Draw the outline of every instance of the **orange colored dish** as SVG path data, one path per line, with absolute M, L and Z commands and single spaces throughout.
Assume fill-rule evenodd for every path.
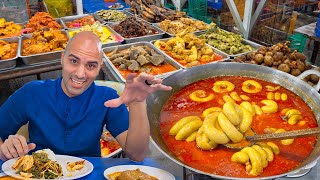
M 278 85 L 268 82 L 252 78 L 231 76 L 217 77 L 199 81 L 189 85 L 174 94 L 166 103 L 161 111 L 160 124 L 160 130 L 162 138 L 167 146 L 182 162 L 191 167 L 200 170 L 204 172 L 223 176 L 247 178 L 257 177 L 256 178 L 281 174 L 285 173 L 296 167 L 309 156 L 317 141 L 317 137 L 312 137 L 296 138 L 292 144 L 288 145 L 284 145 L 279 141 L 272 141 L 280 148 L 280 153 L 274 156 L 273 162 L 269 162 L 268 166 L 264 168 L 262 173 L 257 176 L 250 175 L 246 169 L 245 165 L 231 161 L 232 156 L 238 150 L 229 149 L 222 145 L 219 145 L 215 148 L 211 150 L 203 150 L 197 147 L 196 141 L 188 142 L 184 140 L 176 140 L 175 136 L 169 135 L 170 128 L 183 117 L 190 116 L 199 116 L 203 121 L 203 111 L 208 108 L 213 107 L 222 107 L 224 103 L 223 96 L 230 95 L 231 91 L 227 92 L 217 93 L 213 90 L 213 84 L 218 81 L 228 81 L 232 83 L 235 88 L 231 90 L 239 95 L 245 95 L 249 97 L 251 103 L 262 106 L 261 101 L 267 98 L 268 86 L 278 87 Z M 304 101 L 292 92 L 280 86 L 275 92 L 287 94 L 287 99 L 284 101 L 280 100 L 276 101 L 278 105 L 278 111 L 271 114 L 264 113 L 260 115 L 253 116 L 251 127 L 257 134 L 264 134 L 266 128 L 270 127 L 278 129 L 283 127 L 286 131 L 318 127 L 317 122 L 312 111 Z M 302 112 L 302 119 L 305 123 L 299 123 L 292 125 L 282 119 L 280 115 L 281 111 L 286 108 L 293 108 Z M 260 83 L 263 89 L 257 93 L 248 93 L 242 90 L 242 83 L 250 78 Z M 196 102 L 190 99 L 190 94 L 198 90 L 202 90 L 209 94 L 213 94 L 214 99 L 204 102 Z
M 4 60 L 14 58 L 16 56 L 18 47 L 18 43 L 12 43 L 1 40 L 0 41 L 0 60 Z
M 120 145 L 118 143 L 112 136 L 109 132 L 104 132 L 104 138 L 102 139 L 100 139 L 101 155 L 101 157 L 105 157 L 112 153 L 120 148 Z
M 86 16 L 80 19 L 77 19 L 71 22 L 66 22 L 67 29 L 68 28 L 77 28 L 87 25 L 91 25 L 95 23 L 94 17 L 90 15 L 88 16 Z

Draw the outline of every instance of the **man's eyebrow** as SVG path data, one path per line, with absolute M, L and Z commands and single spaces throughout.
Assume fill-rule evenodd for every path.
M 80 58 L 72 54 L 69 54 L 69 58 L 70 56 L 76 58 L 74 59 L 80 60 Z
M 89 61 L 88 64 L 98 64 L 98 62 L 96 61 Z

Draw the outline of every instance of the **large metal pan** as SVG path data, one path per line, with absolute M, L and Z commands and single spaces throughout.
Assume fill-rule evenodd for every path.
M 226 76 L 243 76 L 256 78 L 280 85 L 290 90 L 305 101 L 312 110 L 317 120 L 318 124 L 320 124 L 320 96 L 318 92 L 320 84 L 313 88 L 300 79 L 286 73 L 270 68 L 262 66 L 249 64 L 221 62 L 221 63 L 208 64 L 204 66 L 198 66 L 188 69 L 183 70 L 172 75 L 163 80 L 163 83 L 172 87 L 174 89 L 170 92 L 158 91 L 149 96 L 147 100 L 148 116 L 150 124 L 152 141 L 161 152 L 175 162 L 187 168 L 199 173 L 222 179 L 248 179 L 246 178 L 239 178 L 215 175 L 216 174 L 210 174 L 190 167 L 177 158 L 167 147 L 164 142 L 160 133 L 160 113 L 163 106 L 172 95 L 184 87 L 194 82 L 211 77 Z M 264 177 L 258 179 L 273 179 L 295 173 L 316 161 L 320 155 L 320 141 L 318 140 L 311 154 L 297 167 L 289 172 L 273 176 Z M 306 75 L 316 73 L 319 77 L 320 73 L 310 70 L 301 74 L 300 78 L 304 78 Z M 319 135 L 317 139 L 320 139 Z

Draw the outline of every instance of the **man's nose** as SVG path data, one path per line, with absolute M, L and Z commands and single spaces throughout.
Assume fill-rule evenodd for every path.
M 79 66 L 76 72 L 76 76 L 79 78 L 84 78 L 86 75 L 85 71 L 85 67 L 86 66 L 83 65 Z

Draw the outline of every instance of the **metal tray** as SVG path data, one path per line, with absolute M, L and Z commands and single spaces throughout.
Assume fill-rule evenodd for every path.
M 232 59 L 234 59 L 236 57 L 252 52 L 257 50 L 255 49 L 257 49 L 263 45 L 261 45 L 256 43 L 252 41 L 245 39 L 244 40 L 243 38 L 242 43 L 246 45 L 250 45 L 253 49 L 253 50 L 241 53 L 235 54 L 227 54 L 226 52 L 222 52 L 224 51 L 217 49 L 219 48 L 214 47 L 209 44 L 207 45 L 209 45 L 213 48 L 226 54 Z M 198 36 L 205 33 L 206 32 L 196 32 L 198 33 L 194 33 Z M 224 29 L 223 31 L 225 31 Z
M 62 22 L 61 18 L 55 18 L 55 20 L 61 27 L 60 31 L 61 30 L 64 30 L 64 26 Z M 23 27 L 26 27 L 26 24 L 29 22 L 27 21 L 23 23 Z M 30 33 L 28 34 L 33 34 L 31 33 Z
M 133 43 L 143 41 L 150 41 L 158 39 L 160 39 L 164 36 L 165 32 L 159 28 L 155 27 L 150 24 L 147 24 L 147 26 L 151 26 L 150 27 L 155 29 L 158 33 L 158 34 L 149 35 L 145 36 L 136 37 L 128 38 L 124 38 L 124 40 L 126 44 L 131 43 Z M 110 25 L 113 30 L 112 26 L 117 25 L 120 23 L 115 23 L 111 25 Z
M 51 52 L 47 52 L 43 53 L 28 55 L 26 56 L 22 55 L 23 41 L 23 40 L 31 38 L 33 34 L 26 34 L 21 37 L 19 41 L 19 48 L 18 55 L 23 61 L 26 65 L 38 64 L 43 63 L 50 61 L 56 60 L 57 59 L 61 59 L 61 54 L 64 50 L 55 51 Z M 61 32 L 67 35 L 68 39 L 70 39 L 65 30 L 61 30 Z
M 120 45 L 124 40 L 124 38 L 110 27 L 111 26 L 106 25 L 102 25 L 102 26 L 107 28 L 111 33 L 112 34 L 114 34 L 117 38 L 118 39 L 120 40 L 116 42 L 112 42 L 102 43 L 102 47 L 107 47 L 111 46 Z M 70 37 L 69 32 L 75 31 L 76 30 L 80 28 L 75 28 L 73 29 L 68 29 L 67 32 L 68 38 L 70 39 L 73 37 Z
M 83 18 L 89 16 L 93 16 L 94 18 L 96 21 L 100 21 L 94 17 L 93 15 L 89 14 L 81 14 L 83 15 L 79 15 L 69 16 L 63 17 L 62 16 L 61 21 L 63 25 L 64 29 L 75 29 L 73 28 L 69 28 L 66 26 L 66 22 L 71 22 L 75 20 Z
M 93 15 L 95 18 L 96 19 L 100 22 L 103 23 L 112 23 L 121 22 L 119 21 L 108 21 L 104 20 L 99 16 L 98 16 L 96 11 Z M 119 11 L 123 13 L 129 17 L 133 15 L 127 11 L 121 10 L 117 10 L 115 11 Z
M 164 55 L 165 59 L 165 61 L 175 67 L 177 70 L 169 72 L 163 74 L 155 75 L 156 78 L 164 78 L 172 74 L 181 70 L 182 70 L 183 67 L 178 63 L 171 58 L 165 53 L 160 50 L 154 46 L 149 42 L 143 41 L 144 42 L 139 42 L 128 44 L 118 46 L 118 51 L 119 50 L 129 49 L 132 46 L 143 46 L 145 45 L 150 47 L 155 50 L 158 54 Z M 108 48 L 103 48 L 104 56 L 105 60 L 106 59 L 105 63 L 110 72 L 115 72 L 116 75 L 115 80 L 122 81 L 120 82 L 124 82 L 126 81 L 124 77 L 121 75 L 119 71 L 113 64 L 110 60 L 110 59 L 104 54 L 113 51 L 116 47 L 106 47 Z
M 208 64 L 215 63 L 223 61 L 228 61 L 230 58 L 228 54 L 224 53 L 224 52 L 217 49 L 211 46 L 206 43 L 206 45 L 213 49 L 215 54 L 222 56 L 222 59 L 218 61 L 215 61 L 207 63 Z M 179 65 L 183 67 L 184 68 L 189 68 L 187 67 L 182 65 L 171 57 L 171 56 L 168 55 L 163 51 L 159 49 L 159 50 L 165 54 L 171 59 L 176 62 L 180 64 Z M 158 49 L 154 44 L 156 40 L 154 40 L 150 42 L 156 49 Z M 164 38 L 166 39 L 161 39 L 161 41 L 165 42 L 169 40 L 170 39 L 172 38 Z M 205 65 L 207 64 L 202 64 Z
M 8 42 L 14 42 L 18 43 L 16 56 L 12 58 L 3 60 L 0 60 L 0 71 L 2 70 L 6 70 L 15 68 L 16 66 L 16 62 L 18 57 L 19 45 L 19 41 L 20 37 L 11 37 L 9 38 L 1 38 L 0 40 L 2 40 Z

